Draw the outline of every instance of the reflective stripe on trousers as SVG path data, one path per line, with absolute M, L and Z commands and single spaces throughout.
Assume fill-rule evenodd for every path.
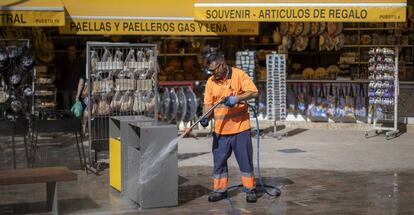
M 213 143 L 214 171 L 213 187 L 215 192 L 223 192 L 228 186 L 228 171 L 227 160 L 231 155 L 233 151 L 237 160 L 242 177 L 241 177 L 243 185 L 247 190 L 251 190 L 255 189 L 256 183 L 255 178 L 253 174 L 253 152 L 251 138 L 251 130 L 247 130 L 237 134 L 229 135 L 219 135 L 215 133 L 213 135 Z

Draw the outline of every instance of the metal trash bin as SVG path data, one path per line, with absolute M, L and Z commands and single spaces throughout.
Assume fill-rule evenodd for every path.
M 153 121 L 155 122 L 147 122 L 129 123 L 128 126 L 122 127 L 121 133 L 129 134 L 122 142 L 128 144 L 128 180 L 126 189 L 127 197 L 139 204 L 141 208 L 150 208 L 176 206 L 178 205 L 178 169 L 177 146 L 174 147 L 171 152 L 167 153 L 164 158 L 158 162 L 155 166 L 153 162 L 149 162 L 144 158 L 154 158 L 160 155 L 159 153 L 165 149 L 172 140 L 177 137 L 177 129 L 176 125 Z M 146 178 L 147 176 L 143 174 L 143 171 L 148 170 L 149 167 L 157 173 L 150 178 Z
M 127 145 L 123 143 L 122 139 L 124 139 L 121 130 L 121 128 L 131 122 L 149 122 L 155 119 L 144 116 L 115 116 L 110 118 L 109 123 L 109 161 L 110 165 L 109 172 L 109 180 L 110 186 L 117 190 L 121 192 L 125 190 L 126 186 L 127 175 L 128 167 L 127 162 L 128 164 L 128 150 Z

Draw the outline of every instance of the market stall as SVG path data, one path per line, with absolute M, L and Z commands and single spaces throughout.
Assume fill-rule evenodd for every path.
M 36 94 L 36 69 L 33 68 L 37 63 L 36 55 L 33 51 L 33 47 L 36 47 L 41 44 L 33 44 L 31 27 L 41 27 L 60 26 L 64 25 L 64 8 L 62 4 L 59 0 L 36 1 L 24 1 L 8 0 L 0 2 L 0 22 L 2 38 L 0 40 L 1 59 L 0 68 L 0 132 L 3 137 L 11 136 L 12 148 L 12 167 L 17 168 L 16 153 L 16 136 L 22 136 L 24 145 L 26 162 L 28 166 L 32 164 L 36 147 L 34 143 L 34 110 Z
M 75 45 L 79 62 L 84 62 L 84 52 L 86 41 L 116 42 L 148 42 L 157 44 L 158 61 L 161 67 L 158 79 L 161 85 L 167 87 L 161 90 L 161 95 L 166 91 L 165 99 L 175 101 L 178 94 L 182 95 L 188 86 L 195 92 L 199 106 L 202 99 L 203 85 L 207 79 L 202 67 L 204 53 L 210 50 L 222 49 L 231 63 L 236 66 L 236 52 L 248 49 L 255 52 L 256 64 L 254 73 L 256 83 L 264 92 L 266 88 L 266 54 L 275 51 L 280 54 L 287 54 L 287 85 L 288 121 L 357 122 L 368 122 L 368 49 L 379 46 L 388 48 L 398 46 L 400 50 L 399 79 L 409 85 L 413 79 L 412 55 L 413 51 L 412 25 L 409 20 L 412 15 L 411 10 L 407 13 L 406 1 L 402 0 L 368 0 L 363 2 L 350 0 L 316 1 L 264 1 L 258 2 L 245 0 L 236 1 L 186 0 L 179 4 L 169 1 L 158 1 L 156 10 L 151 2 L 124 1 L 120 4 L 113 0 L 99 1 L 62 0 L 66 12 L 65 25 L 55 29 L 43 29 L 35 35 L 39 44 L 48 44 L 53 51 L 43 54 L 47 65 L 39 68 L 43 76 L 39 84 L 47 84 L 56 78 L 56 88 L 42 88 L 40 98 L 42 106 L 57 109 L 63 108 L 56 93 L 60 91 L 59 73 L 63 73 L 59 67 L 63 67 L 69 46 Z M 322 106 L 343 107 L 333 115 L 325 118 L 309 116 L 318 112 L 310 110 L 309 106 L 320 107 L 321 101 L 331 99 L 331 103 L 323 102 Z M 261 109 L 260 118 L 266 120 L 266 94 L 256 101 Z M 177 105 L 165 105 L 160 111 L 172 108 Z M 166 117 L 171 113 L 161 113 Z M 42 45 L 37 50 L 44 50 Z M 324 116 L 326 112 L 319 113 Z
M 380 0 L 355 1 L 351 0 L 319 1 L 294 1 L 272 0 L 267 1 L 231 0 L 226 1 L 204 0 L 195 0 L 194 7 L 196 20 L 209 21 L 261 21 L 261 38 L 251 37 L 243 41 L 241 49 L 255 50 L 257 54 L 260 74 L 266 74 L 265 55 L 272 51 L 288 55 L 287 101 L 288 111 L 287 121 L 334 122 L 369 122 L 373 111 L 369 111 L 368 90 L 371 77 L 369 77 L 369 50 L 377 47 L 388 48 L 399 48 L 398 77 L 407 84 L 414 80 L 412 63 L 413 49 L 412 7 L 407 8 L 407 1 L 403 0 L 390 1 Z M 264 76 L 257 83 L 267 83 Z

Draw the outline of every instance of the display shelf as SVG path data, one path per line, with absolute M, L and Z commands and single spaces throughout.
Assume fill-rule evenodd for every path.
M 369 99 L 369 105 L 372 110 L 370 118 L 373 122 L 373 126 L 372 129 L 366 131 L 365 136 L 367 139 L 369 136 L 369 131 L 374 131 L 376 135 L 386 130 L 386 137 L 387 139 L 393 136 L 397 137 L 399 133 L 398 123 L 399 91 L 399 85 L 398 75 L 399 71 L 398 67 L 399 63 L 399 48 L 397 47 L 394 49 L 376 49 L 369 52 L 370 57 L 374 62 L 370 63 L 375 66 L 370 72 L 370 76 L 374 79 L 370 82 L 368 95 Z M 387 86 L 382 85 L 383 76 L 379 76 L 379 74 L 392 76 L 393 81 L 389 82 Z M 383 68 L 386 66 L 387 59 L 391 59 L 394 63 L 393 67 L 389 70 L 384 71 L 379 65 Z M 393 126 L 383 126 L 381 125 L 384 119 L 392 122 Z
M 414 81 L 400 81 L 400 83 L 399 81 L 400 85 L 414 85 Z
M 337 63 L 339 64 L 343 64 L 347 65 L 346 64 L 352 65 L 356 64 L 355 65 L 363 64 L 367 64 L 368 66 L 369 62 L 353 62 L 351 63 Z M 399 62 L 404 64 L 407 65 L 413 65 L 413 62 Z
M 370 28 L 344 28 L 343 31 L 375 31 L 390 30 L 394 30 L 397 28 L 393 27 L 385 27 L 379 28 L 374 27 Z
M 413 45 L 374 45 L 370 44 L 372 45 L 344 45 L 343 48 L 366 48 L 377 47 L 390 48 L 399 47 L 406 48 L 410 48 L 414 47 Z
M 200 54 L 196 53 L 162 53 L 157 56 L 162 57 L 178 57 L 193 56 L 197 56 Z
M 305 51 L 301 52 L 288 52 L 288 55 L 313 55 L 317 54 L 315 55 L 331 54 L 341 54 L 341 52 L 337 51 Z
M 209 40 L 219 40 L 223 38 L 219 37 L 210 37 L 200 36 L 196 37 L 197 36 L 193 37 L 193 39 L 198 40 L 202 39 Z M 163 37 L 160 39 L 169 40 L 189 40 L 189 38 L 187 37 L 183 37 L 176 36 L 172 37 Z
M 281 44 L 269 43 L 248 43 L 244 45 L 248 46 L 278 46 Z
M 194 87 L 194 81 L 161 81 L 157 84 L 160 86 L 168 87 L 172 87 L 189 86 L 193 91 Z
M 288 79 L 287 82 L 290 83 L 369 83 L 369 80 L 298 80 Z
M 367 64 L 368 66 L 369 62 L 351 62 L 349 63 L 339 63 L 337 64 L 344 65 L 354 65 Z

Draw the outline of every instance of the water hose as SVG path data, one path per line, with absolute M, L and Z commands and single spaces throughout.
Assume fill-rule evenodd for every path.
M 260 164 L 260 130 L 258 117 L 256 108 L 248 104 L 247 105 L 252 109 L 256 123 L 256 148 L 256 153 L 257 173 L 257 177 L 259 181 L 260 188 L 268 195 L 273 197 L 277 197 L 281 195 L 281 191 L 277 186 L 269 185 L 265 184 L 261 175 Z M 243 187 L 243 185 L 241 184 L 236 184 L 238 185 L 234 185 L 230 186 L 226 189 L 227 191 L 231 189 L 236 188 Z M 270 191 L 269 191 L 265 188 L 269 188 L 272 190 Z
M 265 184 L 261 175 L 260 164 L 260 130 L 258 117 L 256 108 L 246 103 L 252 111 L 253 112 L 256 123 L 256 147 L 257 145 L 256 153 L 257 173 L 260 187 L 264 192 L 270 196 L 275 197 L 277 197 L 281 195 L 281 191 L 278 187 L 271 185 L 269 185 Z M 189 132 L 204 118 L 211 112 L 220 104 L 222 104 L 226 102 L 226 97 L 219 102 L 214 105 L 201 116 L 197 121 L 193 123 L 187 131 Z M 242 183 L 241 184 L 233 185 L 228 187 L 226 190 L 227 191 L 231 189 L 236 188 L 243 187 Z M 183 135 L 183 136 L 187 134 L 187 132 L 186 131 Z M 265 188 L 270 188 L 271 190 L 270 192 L 269 190 Z

